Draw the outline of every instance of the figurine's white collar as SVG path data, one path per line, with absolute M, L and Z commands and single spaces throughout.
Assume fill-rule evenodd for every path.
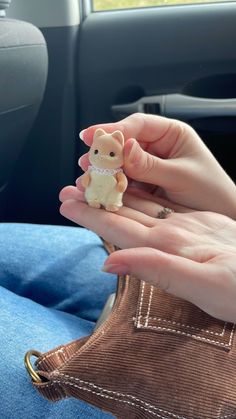
M 114 175 L 119 172 L 123 172 L 122 168 L 113 169 L 99 168 L 95 166 L 91 165 L 87 168 L 91 171 L 95 171 L 97 173 L 105 175 Z

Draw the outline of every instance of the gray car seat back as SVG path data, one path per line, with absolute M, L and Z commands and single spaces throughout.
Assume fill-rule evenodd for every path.
M 10 5 L 11 0 L 0 0 L 0 79 L 0 174 L 0 216 L 3 211 L 4 199 L 4 193 L 6 189 L 16 162 L 21 152 L 27 137 L 27 135 L 34 121 L 43 97 L 47 76 L 47 69 L 48 63 L 47 50 L 44 38 L 39 29 L 29 23 L 8 18 L 4 16 L 5 9 Z

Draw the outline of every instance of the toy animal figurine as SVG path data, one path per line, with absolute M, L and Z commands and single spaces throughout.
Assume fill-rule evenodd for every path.
M 121 167 L 123 164 L 123 156 L 124 138 L 121 131 L 116 131 L 112 133 L 107 133 L 102 129 L 97 129 L 94 134 L 92 145 L 89 152 L 89 160 L 91 164 L 82 177 L 82 184 L 85 189 L 85 198 L 89 205 L 90 206 L 96 208 L 104 207 L 108 211 L 116 212 L 123 205 L 122 200 L 123 194 L 126 189 L 128 184 L 127 179 Z

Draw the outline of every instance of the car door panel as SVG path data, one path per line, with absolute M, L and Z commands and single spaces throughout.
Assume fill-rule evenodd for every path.
M 176 112 L 160 112 L 160 103 L 154 99 L 156 95 L 170 99 L 171 95 L 176 94 L 207 99 L 214 99 L 218 111 L 216 115 L 211 115 L 210 111 L 200 118 L 195 111 L 199 105 L 202 111 L 203 104 L 196 100 L 196 106 L 188 110 L 188 117 L 183 119 L 196 128 L 230 174 L 235 177 L 234 161 L 228 156 L 236 147 L 232 137 L 235 133 L 235 116 L 232 112 L 232 105 L 226 113 L 224 99 L 236 99 L 236 50 L 234 46 L 236 38 L 236 3 L 226 3 L 224 4 L 194 5 L 108 12 L 92 13 L 81 24 L 78 48 L 78 73 L 77 95 L 79 107 L 79 127 L 83 128 L 91 124 L 115 120 L 125 116 L 130 112 L 122 112 L 122 106 L 133 105 L 132 112 L 141 110 L 133 104 L 141 101 L 145 102 L 145 98 L 154 98 L 152 106 L 143 107 L 142 111 L 181 118 L 181 103 L 175 103 Z M 85 151 L 81 146 L 81 152 Z

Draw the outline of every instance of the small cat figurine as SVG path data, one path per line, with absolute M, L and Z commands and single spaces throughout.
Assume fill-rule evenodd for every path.
M 122 200 L 123 194 L 126 189 L 128 184 L 127 179 L 121 168 L 123 164 L 123 156 L 124 138 L 121 131 L 116 131 L 110 134 L 105 132 L 103 129 L 99 128 L 94 132 L 93 142 L 89 152 L 89 160 L 91 165 L 81 178 L 82 184 L 85 189 L 85 198 L 90 207 L 98 208 L 103 207 L 108 211 L 116 212 L 123 206 Z

